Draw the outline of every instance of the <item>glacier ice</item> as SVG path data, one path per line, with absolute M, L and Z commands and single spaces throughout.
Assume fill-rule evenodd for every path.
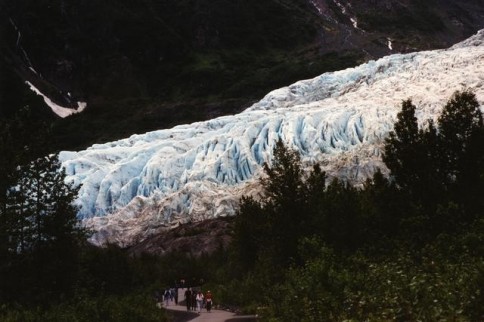
M 384 169 L 380 156 L 381 143 L 392 127 L 403 100 L 410 98 L 418 106 L 417 115 L 421 123 L 430 118 L 434 118 L 455 90 L 472 89 L 480 102 L 484 102 L 484 30 L 449 49 L 403 54 L 396 54 L 349 69 L 325 74 L 272 91 L 261 100 L 239 114 L 133 136 L 115 142 L 94 145 L 82 152 L 61 151 L 60 158 L 70 181 L 82 185 L 76 202 L 80 207 L 79 216 L 87 226 L 96 231 L 91 240 L 95 244 L 115 243 L 126 247 L 152 234 L 188 221 L 197 221 L 220 216 L 236 215 L 238 201 L 241 195 L 259 195 L 257 180 L 262 173 L 262 163 L 271 161 L 271 154 L 276 141 L 280 139 L 301 153 L 303 162 L 308 166 L 318 161 L 329 176 L 342 177 L 356 183 L 363 181 L 378 168 Z

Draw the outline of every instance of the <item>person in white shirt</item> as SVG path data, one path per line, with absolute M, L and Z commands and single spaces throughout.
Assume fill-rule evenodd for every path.
M 200 291 L 199 291 L 196 297 L 196 298 L 198 313 L 201 313 L 201 310 L 203 306 L 204 296 L 202 292 Z

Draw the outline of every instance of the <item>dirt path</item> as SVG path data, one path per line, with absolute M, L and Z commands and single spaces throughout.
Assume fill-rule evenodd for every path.
M 236 313 L 220 310 L 212 309 L 211 312 L 207 312 L 204 308 L 200 314 L 196 313 L 196 316 L 190 315 L 186 317 L 184 321 L 197 322 L 195 321 L 218 322 L 236 322 L 243 321 L 249 322 L 256 321 L 255 316 L 251 315 L 243 315 L 245 316 L 238 315 L 234 314 Z M 172 311 L 187 312 L 186 307 L 181 305 L 168 305 L 165 309 Z
M 212 309 L 211 312 L 207 312 L 206 309 L 202 309 L 201 313 L 199 314 L 193 311 L 187 311 L 186 307 L 183 301 L 175 305 L 174 302 L 170 302 L 168 306 L 164 306 L 165 309 L 172 312 L 176 317 L 177 322 L 187 321 L 194 322 L 198 321 L 215 322 L 252 322 L 256 321 L 256 316 L 252 315 L 238 315 L 235 313 L 222 310 Z M 184 297 L 180 294 L 184 294 L 184 289 L 179 289 L 179 300 Z

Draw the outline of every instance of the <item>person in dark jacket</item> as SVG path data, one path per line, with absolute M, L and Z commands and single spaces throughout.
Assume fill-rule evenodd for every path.
M 192 306 L 192 293 L 190 288 L 187 288 L 186 292 L 185 290 L 185 296 L 187 311 L 190 311 Z
M 197 302 L 196 300 L 197 292 L 194 290 L 192 290 L 191 305 L 192 307 L 191 308 L 194 312 L 196 309 Z
M 173 299 L 174 299 L 175 305 L 178 305 L 178 288 L 174 288 L 171 290 Z
M 164 293 L 163 298 L 164 298 L 165 306 L 168 306 L 169 304 L 170 299 L 171 297 L 171 293 L 169 289 L 167 288 Z

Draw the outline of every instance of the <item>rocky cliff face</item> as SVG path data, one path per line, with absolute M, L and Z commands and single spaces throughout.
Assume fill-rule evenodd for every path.
M 136 1 L 121 0 L 113 1 L 18 0 L 0 2 L 1 69 L 0 92 L 0 107 L 4 115 L 16 106 L 26 105 L 17 97 L 24 97 L 26 90 L 21 82 L 28 80 L 54 101 L 65 106 L 76 106 L 76 101 L 87 101 L 88 107 L 83 114 L 57 123 L 56 132 L 60 147 L 71 148 L 189 122 L 241 111 L 269 90 L 328 71 L 340 69 L 391 53 L 444 47 L 463 39 L 484 26 L 484 7 L 478 0 L 433 1 L 397 0 L 378 1 L 320 0 L 215 1 L 201 0 Z M 12 78 L 18 83 L 12 88 Z

